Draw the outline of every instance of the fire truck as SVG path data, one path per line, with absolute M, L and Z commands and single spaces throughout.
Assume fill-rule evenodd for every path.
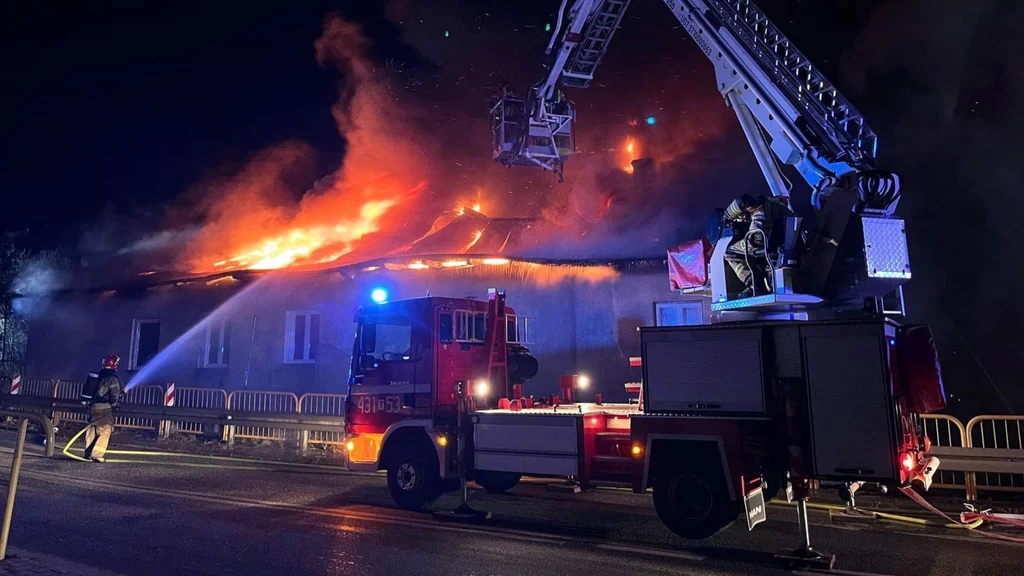
M 694 539 L 710 537 L 743 515 L 750 529 L 766 518 L 765 502 L 783 489 L 795 501 L 802 540 L 789 557 L 830 566 L 833 558 L 810 548 L 806 503 L 815 484 L 831 482 L 848 488 L 867 482 L 926 490 L 940 462 L 926 455 L 928 445 L 918 415 L 940 410 L 945 403 L 936 351 L 928 327 L 899 325 L 903 285 L 911 276 L 903 221 L 894 214 L 900 196 L 898 176 L 876 167 L 877 138 L 858 111 L 750 0 L 663 0 L 667 7 L 714 65 L 717 87 L 736 115 L 773 195 L 788 202 L 791 183 L 780 170 L 789 165 L 810 185 L 813 218 L 787 217 L 768 237 L 743 221 L 709 227 L 710 250 L 696 250 L 695 281 L 678 289 L 710 296 L 713 322 L 699 326 L 641 328 L 642 379 L 636 403 L 575 402 L 580 377 L 564 376 L 560 394 L 537 399 L 526 392 L 538 368 L 521 334 L 527 322 L 506 305 L 504 292 L 492 289 L 486 301 L 434 297 L 383 303 L 360 309 L 346 409 L 348 463 L 356 470 L 385 470 L 391 495 L 402 508 L 420 509 L 459 480 L 471 479 L 489 491 L 510 490 L 523 475 L 568 478 L 582 486 L 625 485 L 637 492 L 652 491 L 656 514 L 675 534 Z M 505 92 L 492 110 L 493 158 L 503 164 L 541 167 L 559 174 L 574 151 L 575 106 L 559 94 L 558 86 L 587 87 L 629 5 L 629 0 L 563 1 L 548 51 L 554 55 L 547 76 L 521 99 Z M 726 250 L 742 237 L 755 291 L 750 296 L 726 262 Z

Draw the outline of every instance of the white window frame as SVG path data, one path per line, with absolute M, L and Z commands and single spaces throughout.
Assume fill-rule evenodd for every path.
M 529 330 L 530 318 L 525 316 L 508 314 L 506 322 L 514 324 L 516 337 L 515 339 L 508 339 L 506 343 L 515 344 L 528 344 L 531 342 Z M 506 336 L 508 333 L 508 327 L 506 324 Z M 520 332 L 522 335 L 522 339 L 519 339 Z
M 703 302 L 696 300 L 682 300 L 680 301 L 675 301 L 655 302 L 655 311 L 654 324 L 657 326 L 663 326 L 660 321 L 661 315 L 661 311 L 666 308 L 696 308 L 698 321 L 698 324 L 683 324 L 686 325 L 700 325 L 704 324 L 704 306 Z
M 486 312 L 482 312 L 467 310 L 460 310 L 458 309 L 454 311 L 453 318 L 454 341 L 460 343 L 484 343 L 486 336 Z M 482 334 L 475 334 L 476 318 L 481 316 L 484 320 L 483 324 L 484 328 Z M 466 334 L 470 336 L 469 338 L 459 338 L 460 334 Z M 465 332 L 459 329 L 465 325 L 466 329 Z
M 200 367 L 207 368 L 224 368 L 229 366 L 224 360 L 225 349 L 231 344 L 224 342 L 225 332 L 225 328 L 228 323 L 227 319 L 211 320 L 207 325 L 205 332 L 205 345 L 202 349 L 202 355 L 199 363 Z M 218 348 L 217 358 L 217 362 L 213 363 L 209 362 L 211 346 Z M 216 343 L 212 341 L 215 333 L 218 335 Z
M 160 324 L 159 320 L 154 318 L 133 318 L 128 370 L 136 370 L 140 368 L 138 361 L 139 348 L 140 344 L 141 328 L 143 324 Z M 157 349 L 159 354 L 159 339 Z
M 286 311 L 285 328 L 284 351 L 284 363 L 291 364 L 315 363 L 316 359 L 310 359 L 311 339 L 311 323 L 310 318 L 313 316 L 321 316 L 320 311 L 310 310 L 305 311 Z M 294 359 L 295 345 L 295 319 L 299 316 L 306 316 L 305 326 L 304 343 L 305 349 L 300 359 Z

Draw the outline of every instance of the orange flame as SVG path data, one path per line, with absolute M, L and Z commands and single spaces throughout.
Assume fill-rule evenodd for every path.
M 295 227 L 283 233 L 268 237 L 256 244 L 244 248 L 234 256 L 214 263 L 213 268 L 228 270 L 242 267 L 257 270 L 265 270 L 282 268 L 309 260 L 320 248 L 331 247 L 335 250 L 324 257 L 319 258 L 315 263 L 329 263 L 350 252 L 355 241 L 368 234 L 379 230 L 381 217 L 398 202 L 395 200 L 372 200 L 364 203 L 354 219 L 342 221 L 333 226 L 322 225 L 307 227 Z
M 624 170 L 628 173 L 633 173 L 633 169 L 632 162 L 637 159 L 639 152 L 638 147 L 633 138 L 627 138 L 625 148 L 626 155 L 625 156 L 626 160 Z

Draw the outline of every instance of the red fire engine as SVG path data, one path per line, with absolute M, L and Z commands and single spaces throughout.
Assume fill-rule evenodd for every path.
M 505 306 L 505 293 L 491 290 L 488 301 L 434 297 L 397 301 L 361 308 L 346 409 L 348 464 L 354 470 L 386 470 L 389 491 L 398 505 L 417 510 L 454 485 L 461 471 L 456 448 L 460 382 L 471 399 L 463 472 L 489 491 L 508 491 L 523 475 L 573 478 L 583 487 L 603 485 L 631 486 L 636 493 L 653 489 L 656 512 L 670 529 L 687 538 L 707 538 L 732 523 L 745 506 L 752 525 L 764 517 L 763 503 L 789 481 L 800 500 L 806 499 L 809 480 L 844 482 L 867 481 L 903 486 L 915 479 L 926 486 L 937 463 L 927 458 L 915 414 L 941 408 L 942 395 L 928 329 L 900 327 L 884 319 L 865 318 L 796 322 L 739 322 L 699 326 L 641 329 L 644 375 L 639 403 L 614 404 L 573 402 L 579 378 L 568 378 L 562 395 L 535 400 L 522 392 L 525 381 L 537 372 L 537 363 L 521 342 L 523 319 Z

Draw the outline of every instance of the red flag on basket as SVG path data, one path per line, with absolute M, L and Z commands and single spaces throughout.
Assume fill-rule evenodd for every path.
M 710 258 L 711 246 L 705 237 L 681 245 L 667 251 L 670 289 L 675 290 L 700 289 L 706 286 L 708 281 L 708 262 Z

